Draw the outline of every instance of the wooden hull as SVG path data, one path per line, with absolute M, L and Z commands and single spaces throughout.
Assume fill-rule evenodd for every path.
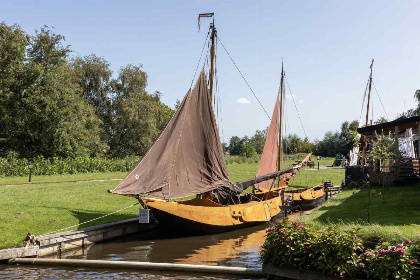
M 292 208 L 296 208 L 302 210 L 309 210 L 315 208 L 320 205 L 325 201 L 325 193 L 324 195 L 317 198 L 305 200 L 296 201 L 292 204 Z
M 230 231 L 261 224 L 277 218 L 282 218 L 285 212 L 282 208 L 281 197 L 275 197 L 264 201 L 254 201 L 247 203 L 231 205 L 221 205 L 207 199 L 195 199 L 185 202 L 168 202 L 160 200 L 154 200 L 146 199 L 147 206 L 153 215 L 159 221 L 159 226 L 170 232 L 181 233 L 185 235 L 208 234 Z
M 292 209 L 309 210 L 314 208 L 318 206 L 324 202 L 326 197 L 326 194 L 323 187 L 318 186 L 311 188 L 301 189 L 286 191 L 285 195 L 293 196 Z

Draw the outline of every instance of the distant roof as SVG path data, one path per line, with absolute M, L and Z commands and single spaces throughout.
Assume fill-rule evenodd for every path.
M 420 115 L 412 117 L 394 120 L 394 121 L 383 123 L 365 127 L 359 128 L 357 130 L 360 134 L 365 135 L 367 136 L 373 134 L 375 130 L 378 133 L 388 133 L 389 131 L 394 132 L 396 126 L 398 126 L 399 131 L 405 130 L 405 129 L 418 127 L 418 124 L 420 120 Z

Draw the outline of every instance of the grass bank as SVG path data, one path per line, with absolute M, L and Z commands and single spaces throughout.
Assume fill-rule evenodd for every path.
M 40 235 L 93 219 L 120 209 L 137 202 L 132 198 L 110 194 L 106 190 L 115 188 L 119 181 L 89 181 L 93 180 L 108 180 L 118 178 L 122 178 L 127 174 L 124 172 L 114 172 L 110 173 L 100 173 L 45 176 L 34 176 L 29 184 L 26 177 L 12 177 L 0 178 L 0 248 L 4 248 L 22 245 L 26 234 L 30 232 L 35 235 Z M 229 164 L 228 167 L 232 182 L 244 180 L 254 177 L 258 167 L 258 163 L 247 163 L 243 164 Z M 83 227 L 131 218 L 138 216 L 138 207 L 136 206 L 106 218 L 84 225 Z M 309 185 L 319 184 L 322 180 L 321 178 L 329 179 L 332 175 L 336 176 L 340 171 L 344 177 L 343 170 L 308 170 Z M 306 184 L 306 178 L 302 170 L 301 175 L 291 179 L 295 187 L 302 182 Z M 285 162 L 290 165 L 295 161 Z
M 368 190 L 348 190 L 344 191 L 334 198 L 326 202 L 307 217 L 299 218 L 301 222 L 313 224 L 321 229 L 330 223 L 335 223 L 346 229 L 353 227 L 360 228 L 360 233 L 364 238 L 374 240 L 385 240 L 389 241 L 400 242 L 406 239 L 411 239 L 420 245 L 420 186 L 402 186 L 400 187 L 391 187 L 387 189 L 377 188 L 371 190 L 371 194 L 369 214 L 369 223 L 368 220 Z

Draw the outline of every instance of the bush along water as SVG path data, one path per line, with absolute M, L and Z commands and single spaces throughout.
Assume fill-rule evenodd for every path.
M 40 175 L 78 174 L 83 173 L 110 172 L 122 171 L 126 172 L 132 169 L 140 157 L 132 156 L 121 159 L 95 158 L 89 157 L 59 158 L 60 157 L 46 158 L 41 156 L 37 156 L 32 160 L 25 159 L 20 159 L 16 157 L 0 158 L 0 176 L 4 177 L 9 176 L 27 176 L 29 173 L 29 164 L 32 163 L 33 167 L 33 174 Z
M 395 244 L 383 243 L 372 249 L 364 249 L 363 241 L 357 234 L 358 230 L 344 231 L 335 225 L 329 225 L 323 230 L 319 230 L 312 226 L 286 220 L 283 220 L 276 225 L 267 229 L 267 236 L 261 254 L 262 263 L 295 268 L 302 270 L 315 270 L 326 274 L 367 279 L 420 279 L 420 269 L 418 261 L 420 256 L 420 246 L 414 245 L 409 239 L 403 244 Z

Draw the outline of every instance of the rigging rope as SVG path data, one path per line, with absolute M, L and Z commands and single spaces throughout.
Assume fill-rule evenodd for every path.
M 190 88 L 192 88 L 197 72 L 198 69 L 201 62 L 202 56 L 207 42 L 210 34 L 210 28 L 207 35 L 207 36 L 202 49 L 200 56 L 200 58 L 196 67 L 194 75 L 192 81 Z
M 234 65 L 242 77 L 245 82 L 256 99 L 261 107 L 264 111 L 268 118 L 271 120 L 270 116 L 269 115 L 264 107 L 247 81 L 237 65 L 227 50 L 217 34 L 216 33 L 216 37 L 217 39 L 220 43 Z
M 290 88 L 286 75 L 284 76 L 289 90 L 290 94 L 292 98 L 293 103 L 295 108 L 301 125 L 304 133 L 305 137 L 308 138 L 304 127 L 303 124 L 302 120 L 295 101 L 294 98 L 293 94 Z
M 372 82 L 374 86 L 374 88 L 376 92 L 381 105 L 383 109 L 388 120 L 389 120 L 389 118 L 386 111 L 381 99 L 379 94 L 377 90 L 374 82 Z
M 136 205 L 140 203 L 138 201 L 137 203 L 130 205 L 126 207 L 110 213 L 104 215 L 78 224 L 67 227 L 54 231 L 44 234 L 42 235 L 47 235 L 61 232 L 64 230 L 72 228 L 77 226 L 77 227 L 81 225 L 89 223 L 93 221 L 101 219 L 106 217 L 117 213 L 123 211 Z

